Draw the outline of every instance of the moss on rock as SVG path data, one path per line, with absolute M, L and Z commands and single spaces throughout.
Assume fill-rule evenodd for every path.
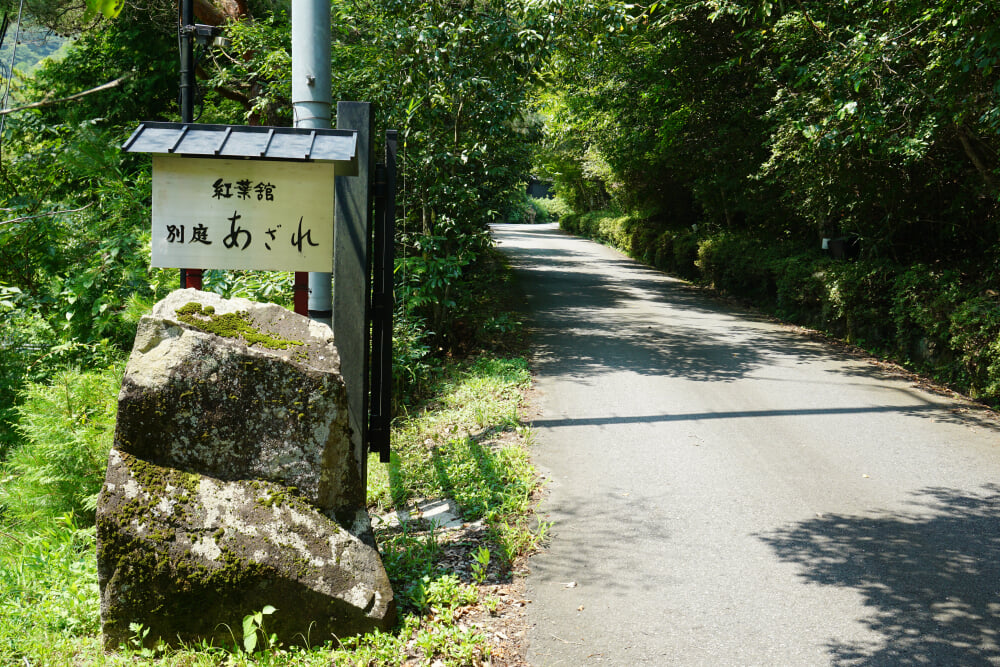
M 213 306 L 204 306 L 196 302 L 189 302 L 175 311 L 178 320 L 203 331 L 227 338 L 241 338 L 249 346 L 258 345 L 270 349 L 287 349 L 292 346 L 302 346 L 304 342 L 275 337 L 255 327 L 247 312 L 239 311 L 232 313 L 216 314 Z
M 312 631 L 343 636 L 392 626 L 395 610 L 391 588 L 376 551 L 297 496 L 294 490 L 261 480 L 229 482 L 173 470 L 113 450 L 98 512 L 98 554 L 105 647 L 112 650 L 131 637 L 129 623 L 140 622 L 150 629 L 149 640 L 223 643 L 229 638 L 219 624 L 237 624 L 242 617 L 270 604 L 282 611 L 269 626 L 285 643 L 295 643 Z M 163 512 L 164 507 L 184 504 L 184 513 Z
M 385 629 L 395 620 L 393 594 L 367 525 L 360 463 L 351 444 L 346 392 L 339 368 L 339 356 L 328 328 L 269 304 L 222 300 L 217 295 L 179 291 L 159 303 L 141 322 L 120 392 L 115 440 L 97 512 L 98 566 L 105 647 L 113 650 L 133 636 L 128 625 L 138 621 L 150 629 L 148 640 L 229 643 L 228 629 L 267 604 L 279 609 L 268 625 L 285 643 Z

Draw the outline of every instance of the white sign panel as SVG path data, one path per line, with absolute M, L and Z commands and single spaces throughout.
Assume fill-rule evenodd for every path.
M 334 163 L 214 159 L 153 155 L 152 267 L 333 272 Z

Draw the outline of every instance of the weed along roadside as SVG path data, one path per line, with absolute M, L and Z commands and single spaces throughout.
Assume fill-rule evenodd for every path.
M 530 380 L 525 359 L 484 356 L 471 361 L 453 362 L 446 367 L 426 410 L 400 421 L 394 432 L 394 454 L 390 466 L 370 469 L 369 505 L 380 520 L 375 521 L 376 536 L 403 612 L 398 634 L 382 636 L 377 642 L 366 636 L 349 644 L 352 653 L 336 654 L 335 664 L 420 664 L 438 659 L 448 665 L 523 665 L 524 631 L 520 614 L 526 602 L 514 577 L 519 566 L 544 538 L 546 527 L 531 514 L 540 484 L 527 454 L 532 432 L 521 424 L 520 413 Z M 435 511 L 442 499 L 448 499 L 446 514 Z

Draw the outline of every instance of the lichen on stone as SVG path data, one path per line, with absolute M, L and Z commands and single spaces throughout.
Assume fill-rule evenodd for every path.
M 269 349 L 287 349 L 292 346 L 302 346 L 303 342 L 275 337 L 256 328 L 251 321 L 247 312 L 243 311 L 216 315 L 214 307 L 200 304 L 196 302 L 190 302 L 174 311 L 178 320 L 203 331 L 227 338 L 242 338 L 250 347 L 256 344 Z

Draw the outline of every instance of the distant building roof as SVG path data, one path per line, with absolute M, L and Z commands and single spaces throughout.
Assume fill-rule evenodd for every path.
M 291 128 L 155 122 L 143 122 L 121 148 L 127 152 L 142 152 L 171 155 L 228 158 L 245 158 L 356 163 L 357 145 L 357 132 L 352 130 Z

